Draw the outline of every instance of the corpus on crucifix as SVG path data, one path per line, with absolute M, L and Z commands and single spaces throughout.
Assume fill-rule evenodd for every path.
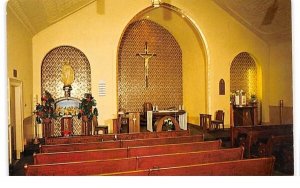
M 145 42 L 145 52 L 143 53 L 139 53 L 135 55 L 142 57 L 143 59 L 144 57 L 144 61 L 145 75 L 145 79 L 146 87 L 148 87 L 148 75 L 149 63 L 149 59 L 153 57 L 154 56 L 156 56 L 156 54 L 152 53 L 148 53 L 148 49 L 147 42 Z

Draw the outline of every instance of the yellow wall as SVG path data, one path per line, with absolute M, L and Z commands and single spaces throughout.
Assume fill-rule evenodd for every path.
M 17 70 L 17 80 L 22 81 L 23 85 L 23 103 L 24 131 L 24 135 L 27 140 L 33 137 L 34 132 L 31 121 L 32 111 L 33 113 L 32 86 L 33 82 L 32 77 L 32 36 L 19 20 L 8 7 L 7 10 L 7 70 L 7 74 L 8 78 L 13 78 L 13 69 Z
M 172 0 L 171 3 L 180 9 L 194 22 L 197 32 L 191 31 L 182 32 L 181 34 L 171 29 L 170 30 L 183 49 L 184 85 L 184 104 L 188 110 L 190 123 L 198 124 L 198 114 L 204 112 L 213 114 L 217 110 L 222 108 L 225 112 L 225 123 L 227 128 L 229 124 L 230 64 L 236 55 L 242 52 L 248 52 L 255 58 L 262 72 L 262 81 L 263 121 L 268 123 L 269 119 L 268 107 L 269 105 L 269 97 L 274 94 L 269 92 L 270 78 L 269 62 L 270 58 L 269 46 L 214 3 L 206 0 L 191 0 L 187 1 L 179 0 Z M 71 15 L 42 31 L 33 37 L 33 94 L 38 94 L 40 98 L 40 67 L 43 57 L 52 49 L 61 45 L 70 45 L 79 49 L 86 55 L 90 62 L 92 73 L 92 92 L 95 97 L 100 114 L 99 123 L 110 125 L 110 132 L 112 127 L 112 123 L 111 119 L 116 116 L 117 108 L 117 85 L 116 77 L 117 51 L 120 38 L 126 26 L 135 15 L 150 5 L 150 1 L 146 0 L 130 0 L 124 1 L 114 0 L 106 1 L 105 8 L 105 14 L 97 14 L 97 7 L 96 2 Z M 103 97 L 99 97 L 97 87 L 99 80 L 105 80 L 107 84 L 107 95 Z M 224 79 L 226 84 L 226 95 L 222 96 L 218 96 L 218 84 L 220 79 Z M 199 40 L 201 32 L 204 45 L 193 39 Z M 194 32 L 194 35 L 184 35 L 190 32 Z M 206 84 L 207 90 L 201 84 Z M 193 75 L 188 78 L 184 75 Z M 206 83 L 202 79 L 206 77 Z M 207 107 L 203 104 L 207 101 Z M 189 37 L 186 41 L 186 36 Z
M 164 15 L 167 8 L 162 8 L 161 10 L 157 9 L 147 12 L 144 16 L 149 16 L 149 20 L 150 19 L 158 23 L 164 27 L 173 35 L 180 46 L 182 53 L 183 87 L 183 102 L 184 108 L 188 113 L 188 122 L 194 124 L 199 124 L 199 113 L 206 113 L 207 108 L 206 103 L 206 70 L 205 53 L 204 55 L 205 48 L 200 36 L 195 27 L 187 17 L 182 17 L 182 15 L 177 13 L 176 10 L 170 11 L 166 20 Z
M 213 114 L 216 110 L 221 109 L 225 111 L 225 126 L 229 127 L 229 106 L 230 84 L 230 65 L 235 56 L 241 52 L 247 52 L 253 55 L 259 65 L 260 65 L 264 72 L 262 79 L 263 84 L 262 88 L 263 97 L 267 98 L 268 94 L 267 87 L 269 80 L 268 76 L 269 72 L 268 68 L 269 62 L 269 51 L 268 44 L 266 43 L 251 32 L 214 3 L 212 1 L 198 0 L 183 1 L 179 0 L 173 0 L 172 4 L 177 7 L 181 7 L 187 15 L 193 19 L 203 34 L 203 37 L 206 44 L 207 54 L 207 83 L 208 113 Z M 227 95 L 218 95 L 218 84 L 220 79 L 225 79 L 226 88 L 225 93 Z M 263 115 L 263 121 L 269 121 L 268 112 L 268 101 L 264 101 L 263 106 L 263 110 L 267 112 L 265 117 Z
M 11 11 L 8 7 L 7 12 L 7 65 L 8 77 L 13 79 L 13 71 L 14 69 L 18 71 L 18 75 L 17 79 L 23 82 L 23 92 L 24 114 L 24 118 L 32 115 L 32 40 L 32 36 L 24 26 L 20 22 Z
M 270 93 L 272 93 L 270 96 L 270 105 L 279 106 L 279 100 L 283 100 L 284 102 L 284 106 L 288 106 L 289 107 L 293 106 L 293 92 L 292 83 L 293 85 L 292 78 L 292 51 L 291 46 L 292 46 L 291 42 L 284 42 L 286 43 L 282 43 L 271 46 L 270 51 Z
M 50 26 L 33 37 L 33 79 L 34 77 L 33 93 L 40 95 L 40 74 L 41 62 L 45 55 L 52 49 L 61 45 L 68 45 L 73 46 L 81 50 L 87 57 L 90 63 L 92 72 L 91 79 L 92 93 L 97 103 L 97 107 L 99 111 L 99 124 L 105 124 L 110 125 L 109 131 L 112 131 L 112 118 L 116 118 L 117 106 L 116 72 L 117 58 L 117 52 L 119 40 L 124 29 L 133 16 L 148 5 L 149 5 L 149 1 L 145 0 L 141 1 L 127 1 L 111 0 L 105 2 L 105 14 L 97 14 L 97 6 L 96 1 L 81 10 Z M 106 96 L 99 97 L 97 88 L 100 79 L 106 81 Z

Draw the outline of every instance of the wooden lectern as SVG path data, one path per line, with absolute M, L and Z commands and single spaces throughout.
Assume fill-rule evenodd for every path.
M 234 126 L 256 126 L 257 124 L 257 106 L 233 106 L 233 114 Z

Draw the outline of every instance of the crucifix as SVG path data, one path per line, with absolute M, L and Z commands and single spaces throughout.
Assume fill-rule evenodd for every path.
M 136 54 L 136 56 L 140 56 L 140 57 L 144 58 L 144 62 L 145 74 L 145 79 L 146 87 L 148 87 L 148 72 L 149 66 L 148 62 L 149 64 L 149 59 L 153 57 L 154 56 L 156 56 L 156 54 L 152 53 L 148 53 L 148 49 L 147 42 L 145 42 L 145 51 L 144 53 L 140 53 Z

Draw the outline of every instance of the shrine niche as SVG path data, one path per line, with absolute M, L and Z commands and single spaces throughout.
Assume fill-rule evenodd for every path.
M 182 52 L 180 46 L 170 32 L 155 22 L 148 20 L 139 20 L 128 25 L 121 39 L 118 54 L 118 91 L 118 109 L 124 109 L 128 112 L 133 112 L 142 111 L 144 102 L 150 102 L 156 105 L 160 109 L 175 107 L 183 103 L 182 72 Z
M 243 52 L 239 54 L 233 59 L 233 60 L 231 64 L 230 71 L 230 91 L 234 93 L 238 90 L 242 90 L 245 91 L 248 96 L 249 99 L 252 94 L 258 94 L 257 85 L 257 69 L 256 64 L 253 58 L 247 52 Z
M 225 82 L 222 78 L 219 82 L 219 95 L 225 95 Z
M 54 122 L 54 133 L 50 136 L 60 136 L 69 131 L 73 135 L 81 135 L 81 121 L 77 117 L 80 100 L 85 93 L 91 93 L 91 71 L 89 62 L 86 56 L 78 49 L 74 47 L 70 46 L 60 46 L 53 49 L 47 53 L 43 60 L 41 67 L 41 93 L 48 91 L 50 92 L 55 100 L 55 108 L 56 112 L 59 116 Z
M 255 125 L 262 120 L 260 115 L 261 111 L 261 108 L 259 104 L 259 99 L 253 107 L 253 103 L 251 103 L 251 97 L 254 96 L 259 97 L 258 87 L 257 82 L 258 77 L 257 74 L 257 67 L 254 59 L 250 55 L 250 54 L 246 52 L 242 52 L 237 55 L 233 60 L 231 64 L 230 71 L 230 87 L 231 95 L 235 97 L 233 104 L 238 104 L 233 109 L 234 119 L 234 123 L 240 126 L 245 125 Z

